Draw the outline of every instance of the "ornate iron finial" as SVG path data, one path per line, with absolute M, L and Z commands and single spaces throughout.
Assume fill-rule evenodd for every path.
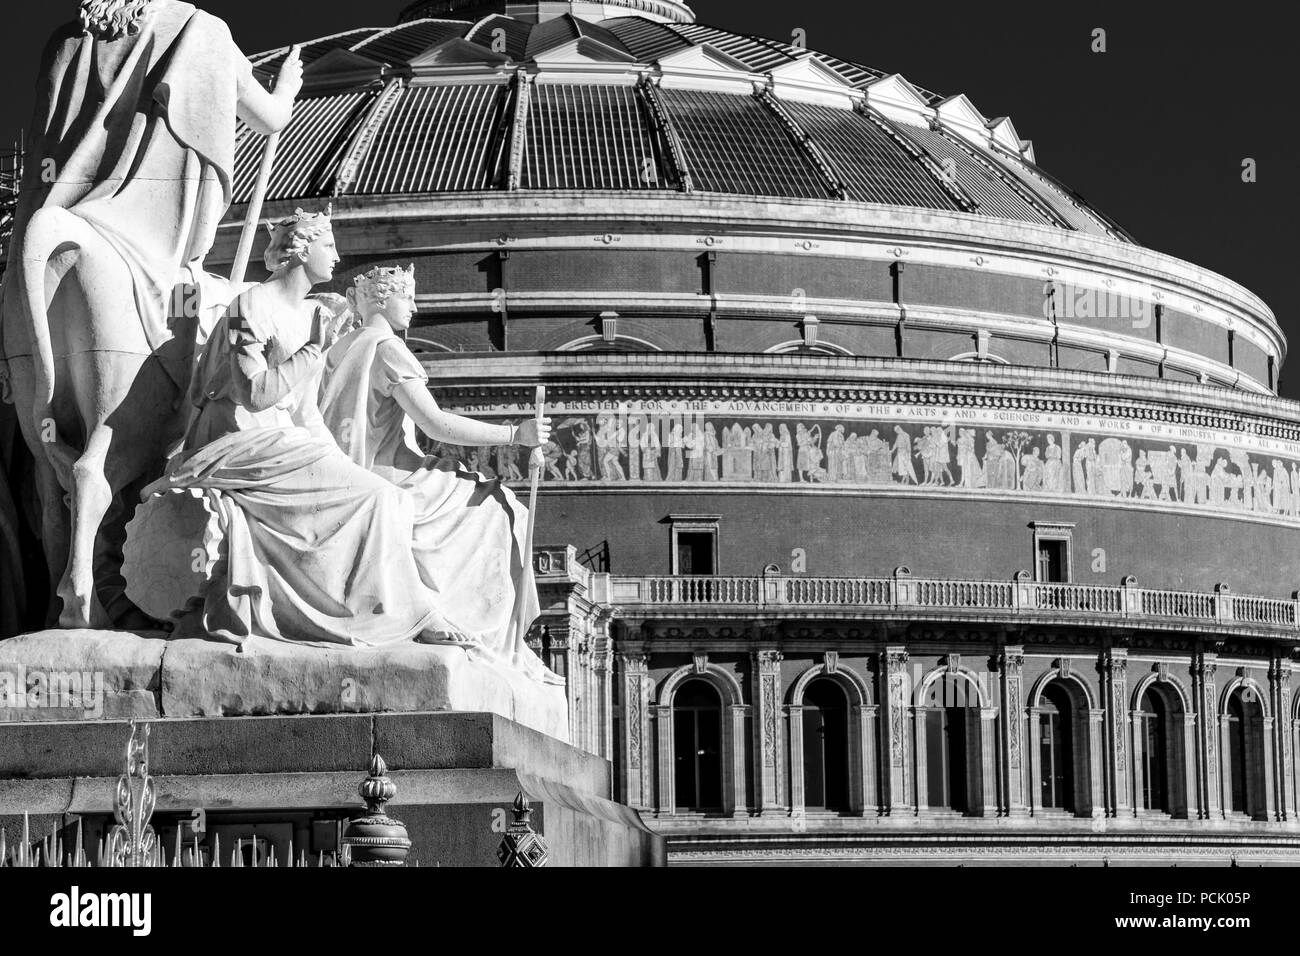
M 108 840 L 108 865 L 116 867 L 145 867 L 153 865 L 156 857 L 156 835 L 150 823 L 156 802 L 156 792 L 148 767 L 148 742 L 150 727 L 147 723 L 139 725 L 133 720 L 130 725 L 131 731 L 126 750 L 126 773 L 118 778 L 115 794 L 114 813 L 117 822 L 110 832 Z
M 508 826 L 497 854 L 503 868 L 539 868 L 547 865 L 549 852 L 547 844 L 543 836 L 534 831 L 531 824 L 532 808 L 521 790 L 513 803 L 514 821 Z
M 385 807 L 396 795 L 396 786 L 387 775 L 387 767 L 381 756 L 377 754 L 371 760 L 368 777 L 360 784 L 359 793 L 366 804 L 366 812 L 349 823 L 342 838 L 342 849 L 347 855 L 349 867 L 404 866 L 411 847 L 405 824 L 386 816 Z

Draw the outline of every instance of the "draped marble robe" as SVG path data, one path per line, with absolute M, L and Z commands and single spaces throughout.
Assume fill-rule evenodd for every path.
M 554 679 L 526 643 L 526 628 L 541 614 L 530 556 L 525 553 L 527 509 L 499 480 L 489 481 L 449 460 L 426 459 L 415 442 L 415 427 L 392 393 L 406 382 L 427 383 L 427 376 L 417 359 L 391 330 L 361 327 L 340 340 L 328 353 L 319 402 L 325 424 L 354 462 L 408 492 L 415 501 L 413 551 L 422 581 L 434 593 L 437 612 L 466 635 L 478 641 L 492 658 L 538 679 Z
M 270 311 L 256 288 L 240 297 L 213 331 L 196 371 L 190 400 L 199 408 L 187 435 L 184 451 L 174 459 L 165 477 L 146 490 L 146 494 L 187 489 L 207 490 L 224 532 L 223 556 L 213 569 L 202 618 L 209 635 L 239 644 L 254 636 L 324 646 L 338 644 L 373 646 L 416 638 L 432 621 L 435 596 L 422 582 L 410 549 L 414 512 L 411 496 L 350 460 L 325 428 L 316 399 L 324 363 L 319 347 L 306 341 L 316 313 L 328 307 L 309 303 L 279 315 Z
M 85 219 L 121 256 L 133 277 L 137 317 L 123 315 L 123 321 L 138 321 L 157 358 L 180 387 L 187 385 L 190 357 L 186 343 L 173 343 L 168 323 L 170 301 L 177 286 L 195 278 L 231 200 L 237 108 L 245 87 L 254 82 L 251 64 L 236 45 L 223 21 L 179 0 L 153 0 L 138 34 L 108 41 L 83 34 L 79 24 L 69 24 L 54 35 L 43 57 L 24 179 L 16 216 L 11 263 L 21 257 L 24 226 L 36 209 L 55 205 Z M 23 309 L 19 269 L 5 272 L 1 354 L 31 354 L 15 312 Z

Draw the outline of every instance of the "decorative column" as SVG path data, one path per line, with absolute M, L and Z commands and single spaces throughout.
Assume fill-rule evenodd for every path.
M 1000 728 L 1001 765 L 1003 769 L 1004 812 L 1011 817 L 1023 817 L 1028 813 L 1024 751 L 1033 747 L 1025 744 L 1025 719 L 1022 706 L 1024 653 L 1022 646 L 1005 646 L 998 657 L 1000 707 L 1004 716 Z
M 981 753 L 982 800 L 982 817 L 993 817 L 1001 815 L 998 797 L 998 723 L 997 719 L 999 711 L 997 707 L 988 707 L 980 709 L 981 725 L 980 731 Z
M 1090 796 L 1091 806 L 1090 815 L 1094 818 L 1104 817 L 1106 812 L 1105 805 L 1105 791 L 1103 769 L 1104 763 L 1103 756 L 1105 744 L 1104 722 L 1106 710 L 1097 708 L 1087 710 L 1088 722 Z
M 1228 715 L 1225 711 L 1215 717 L 1216 729 L 1216 750 L 1218 759 L 1214 769 L 1219 773 L 1213 778 L 1217 783 L 1215 798 L 1219 809 L 1215 817 L 1225 819 L 1234 812 L 1232 795 L 1230 738 L 1231 732 Z M 1241 754 L 1243 761 L 1250 761 L 1249 752 Z M 1249 776 L 1250 763 L 1246 763 L 1247 771 Z M 1247 798 L 1251 791 L 1247 788 Z M 1248 776 L 1252 784 L 1254 779 Z
M 674 733 L 672 707 L 656 703 L 652 708 L 655 720 L 655 729 L 657 765 L 657 772 L 655 776 L 657 782 L 658 798 L 655 805 L 659 815 L 670 815 L 675 813 L 675 772 Z
M 1186 796 L 1186 818 L 1190 820 L 1198 819 L 1199 793 L 1198 780 L 1197 741 L 1197 723 L 1194 714 L 1185 712 L 1183 716 L 1184 756 L 1183 764 Z
M 790 817 L 803 817 L 805 813 L 805 791 L 803 733 L 803 705 L 791 705 L 786 708 L 788 716 L 789 744 L 788 748 L 790 772 Z
M 874 816 L 878 811 L 878 791 L 876 757 L 877 747 L 877 714 L 879 709 L 877 705 L 854 705 L 852 715 L 860 730 L 860 747 L 856 750 L 860 763 L 860 775 L 854 778 L 860 780 L 861 792 L 861 801 L 853 809 L 865 816 Z
M 1216 653 L 1200 651 L 1195 655 L 1192 665 L 1193 690 L 1196 709 L 1195 744 L 1195 759 L 1197 774 L 1197 799 L 1195 805 L 1198 818 L 1206 820 L 1221 816 L 1221 802 L 1219 793 L 1218 752 L 1219 725 L 1215 689 Z M 1189 805 L 1189 815 L 1193 809 Z
M 773 649 L 754 651 L 753 657 L 755 728 L 756 773 L 755 778 L 755 803 L 761 815 L 768 816 L 784 811 L 784 749 L 780 731 L 781 699 L 782 695 L 780 665 L 784 655 Z
M 1281 820 L 1280 808 L 1276 790 L 1279 781 L 1275 769 L 1275 761 L 1280 755 L 1274 745 L 1274 738 L 1276 722 L 1272 716 L 1264 716 L 1263 721 L 1264 751 L 1263 755 L 1264 773 L 1265 820 Z
M 623 719 L 622 724 L 624 799 L 633 809 L 652 809 L 654 805 L 654 761 L 652 755 L 648 758 L 650 690 L 646 655 L 639 653 L 621 653 L 619 661 L 623 684 L 622 689 Z M 661 736 L 666 728 L 659 726 Z
M 913 706 L 908 709 L 912 725 L 914 745 L 912 749 L 912 760 L 914 796 L 912 803 L 916 815 L 921 816 L 927 815 L 929 810 L 928 797 L 928 782 L 927 749 L 928 713 L 933 709 L 926 706 Z
M 1144 797 L 1146 785 L 1146 769 L 1141 755 L 1146 732 L 1146 726 L 1140 712 L 1132 709 L 1129 713 L 1128 731 L 1126 735 L 1129 745 L 1129 751 L 1132 756 L 1132 769 L 1129 779 L 1129 787 L 1128 794 L 1131 800 L 1132 810 L 1133 817 L 1141 817 L 1145 814 Z M 1171 733 L 1179 733 L 1180 729 L 1171 727 Z
M 746 714 L 749 710 L 748 705 L 734 704 L 730 706 L 731 716 L 731 725 L 730 730 L 732 759 L 727 771 L 726 790 L 724 794 L 724 812 L 736 818 L 742 818 L 748 816 L 746 788 L 746 771 L 744 739 Z M 724 734 L 728 732 L 724 726 Z
M 608 634 L 609 622 L 607 618 L 599 623 L 599 635 L 596 639 L 592 657 L 596 703 L 595 744 L 595 754 L 611 761 L 614 755 L 612 718 L 613 710 L 613 647 Z
M 905 646 L 886 647 L 884 665 L 881 669 L 883 688 L 880 698 L 882 702 L 881 728 L 884 745 L 883 756 L 884 789 L 882 811 L 887 814 L 898 814 L 910 809 L 907 796 L 908 772 L 908 754 L 906 724 L 910 684 L 907 671 L 909 656 Z
M 1103 763 L 1105 779 L 1108 783 L 1106 809 L 1109 816 L 1127 815 L 1130 805 L 1130 788 L 1128 764 L 1128 709 L 1126 705 L 1127 689 L 1127 649 L 1111 648 L 1103 653 L 1101 664 L 1101 682 L 1105 713 L 1105 759 Z
M 1291 723 L 1291 699 L 1290 682 L 1292 665 L 1289 660 L 1278 658 L 1272 662 L 1269 673 L 1273 715 L 1273 736 L 1275 756 L 1275 771 L 1278 813 L 1275 819 L 1287 821 L 1296 819 Z

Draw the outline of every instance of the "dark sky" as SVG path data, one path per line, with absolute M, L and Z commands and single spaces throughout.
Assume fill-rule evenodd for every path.
M 1272 307 L 1289 338 L 1300 342 L 1300 319 L 1289 295 L 1298 244 L 1286 224 L 1298 222 L 1300 193 L 1294 181 L 1297 138 L 1291 94 L 1295 88 L 1290 22 L 1284 7 L 1261 4 L 1194 8 L 1139 3 L 885 4 L 831 0 L 817 4 L 750 0 L 694 0 L 701 23 L 788 40 L 795 28 L 805 30 L 810 47 L 903 75 L 938 93 L 964 92 L 988 117 L 1011 115 L 1022 137 L 1034 140 L 1038 162 L 1129 229 L 1143 244 L 1215 270 L 1255 291 Z M 392 23 L 407 0 L 311 0 L 209 0 L 200 5 L 226 20 L 247 53 L 356 26 Z M 0 136 L 26 125 L 30 104 L 22 91 L 30 90 L 43 40 L 55 26 L 75 15 L 75 0 L 51 0 L 44 4 L 11 5 L 5 14 L 10 36 L 0 70 L 10 94 L 0 102 Z M 1300 400 L 1300 351 L 1282 372 L 1282 394 Z M 1242 183 L 1241 163 L 1247 157 L 1257 160 L 1258 182 Z M 1094 28 L 1106 30 L 1107 53 L 1090 50 Z

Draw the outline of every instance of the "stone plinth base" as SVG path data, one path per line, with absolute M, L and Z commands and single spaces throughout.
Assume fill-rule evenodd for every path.
M 549 843 L 551 865 L 655 866 L 664 862 L 663 839 L 648 830 L 634 811 L 612 801 L 610 763 L 492 713 L 412 713 L 266 717 L 166 719 L 151 722 L 150 767 L 159 795 L 154 820 L 165 846 L 178 821 L 188 846 L 193 838 L 188 822 L 201 809 L 206 822 L 205 851 L 220 832 L 224 866 L 237 833 L 247 843 L 250 833 L 268 839 L 276 853 L 287 853 L 288 843 L 315 860 L 320 835 L 349 812 L 363 810 L 357 791 L 373 753 L 383 755 L 398 792 L 388 811 L 407 825 L 420 866 L 497 865 L 496 854 L 516 794 L 522 790 L 534 804 L 533 826 Z M 110 821 L 115 780 L 122 771 L 128 725 L 121 721 L 13 724 L 0 733 L 0 824 L 7 829 L 11 846 L 25 811 L 33 815 L 33 837 L 43 835 L 53 823 L 69 831 L 75 819 L 83 819 L 89 841 Z
M 147 719 L 222 716 L 448 711 L 493 713 L 560 740 L 568 740 L 567 703 L 563 688 L 531 681 L 515 671 L 471 656 L 460 648 L 403 643 L 376 648 L 318 648 L 252 639 L 242 647 L 198 639 L 167 639 L 167 635 L 83 630 L 60 630 L 30 634 L 0 642 L 0 721 L 36 722 L 133 717 Z

